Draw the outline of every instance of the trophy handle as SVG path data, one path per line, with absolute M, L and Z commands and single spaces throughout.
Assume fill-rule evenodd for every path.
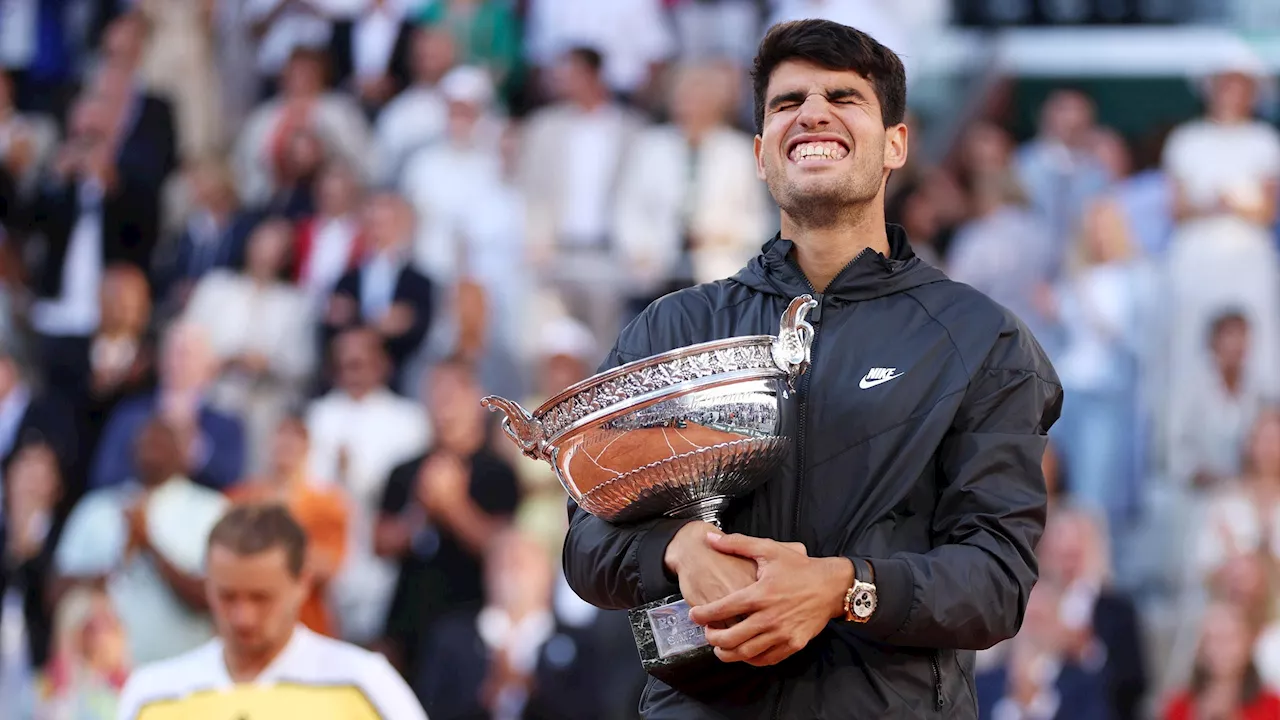
M 537 460 L 547 460 L 545 449 L 545 436 L 542 424 L 518 403 L 498 396 L 488 396 L 482 399 L 481 404 L 490 411 L 501 411 L 505 416 L 502 425 L 504 431 L 517 445 L 525 456 Z
M 806 294 L 793 299 L 781 317 L 779 333 L 772 344 L 772 357 L 777 367 L 788 375 L 788 384 L 794 389 L 794 382 L 808 369 L 810 361 L 810 350 L 814 336 L 814 328 L 805 319 L 806 314 L 819 304 L 811 295 Z

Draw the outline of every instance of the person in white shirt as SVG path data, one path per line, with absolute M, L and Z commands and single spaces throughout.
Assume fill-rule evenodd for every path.
M 375 180 L 382 184 L 394 184 L 400 177 L 404 161 L 414 152 L 440 139 L 445 131 L 447 116 L 446 103 L 437 86 L 456 61 L 456 43 L 446 30 L 428 27 L 415 29 L 411 43 L 409 60 L 412 83 L 387 103 L 377 117 L 375 128 Z
M 125 684 L 118 707 L 117 720 L 210 720 L 226 718 L 307 718 L 311 720 L 426 720 L 426 715 L 410 689 L 384 657 L 343 642 L 318 635 L 299 623 L 299 610 L 308 593 L 307 544 L 304 530 L 281 504 L 241 505 L 227 513 L 210 532 L 206 557 L 207 573 L 206 592 L 219 637 L 187 653 L 137 669 Z
M 345 331 L 334 340 L 333 353 L 338 388 L 315 401 L 307 411 L 306 422 L 312 442 L 309 467 L 313 477 L 339 484 L 354 501 L 348 558 L 329 588 L 342 638 L 355 642 L 373 641 L 382 631 L 385 612 L 397 577 L 397 566 L 374 556 L 374 522 L 389 475 L 396 466 L 422 453 L 429 444 L 431 433 L 428 418 L 420 406 L 409 399 L 395 394 L 385 385 L 390 368 L 378 334 L 363 328 Z
M 1214 76 L 1209 82 L 1206 115 L 1174 129 L 1165 146 L 1162 165 L 1174 188 L 1175 229 L 1166 258 L 1168 326 L 1166 344 L 1169 430 L 1198 420 L 1180 414 L 1186 407 L 1175 401 L 1184 389 L 1203 385 L 1212 374 L 1212 358 L 1203 345 L 1214 318 L 1228 308 L 1241 310 L 1251 329 L 1252 344 L 1246 378 L 1268 396 L 1280 392 L 1280 259 L 1272 229 L 1277 217 L 1277 200 L 1280 196 L 1280 130 L 1253 116 L 1261 73 L 1246 66 Z M 1173 465 L 1167 471 L 1176 475 L 1187 470 Z M 1176 444 L 1176 436 L 1164 440 Z

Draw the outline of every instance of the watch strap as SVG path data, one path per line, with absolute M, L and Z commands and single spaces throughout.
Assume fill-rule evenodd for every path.
M 867 560 L 858 558 L 851 559 L 854 569 L 854 577 L 855 583 L 860 583 L 874 584 L 875 580 L 873 567 Z

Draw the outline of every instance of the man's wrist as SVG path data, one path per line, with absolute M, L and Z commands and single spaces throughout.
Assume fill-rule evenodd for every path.
M 823 595 L 831 600 L 830 619 L 843 619 L 845 615 L 845 599 L 849 589 L 853 586 L 855 576 L 853 563 L 849 558 L 841 556 L 825 558 L 820 561 L 826 565 L 828 582 L 823 584 Z
M 690 521 L 680 528 L 668 543 L 664 553 L 664 567 L 673 576 L 678 576 L 680 564 L 692 542 L 705 542 L 705 534 L 716 530 L 715 525 L 702 521 Z

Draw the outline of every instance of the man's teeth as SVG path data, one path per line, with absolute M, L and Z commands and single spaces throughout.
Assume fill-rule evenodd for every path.
M 809 142 L 798 144 L 791 152 L 791 160 L 796 161 L 811 158 L 820 158 L 838 160 L 843 159 L 848 153 L 847 149 L 838 142 L 829 141 Z

